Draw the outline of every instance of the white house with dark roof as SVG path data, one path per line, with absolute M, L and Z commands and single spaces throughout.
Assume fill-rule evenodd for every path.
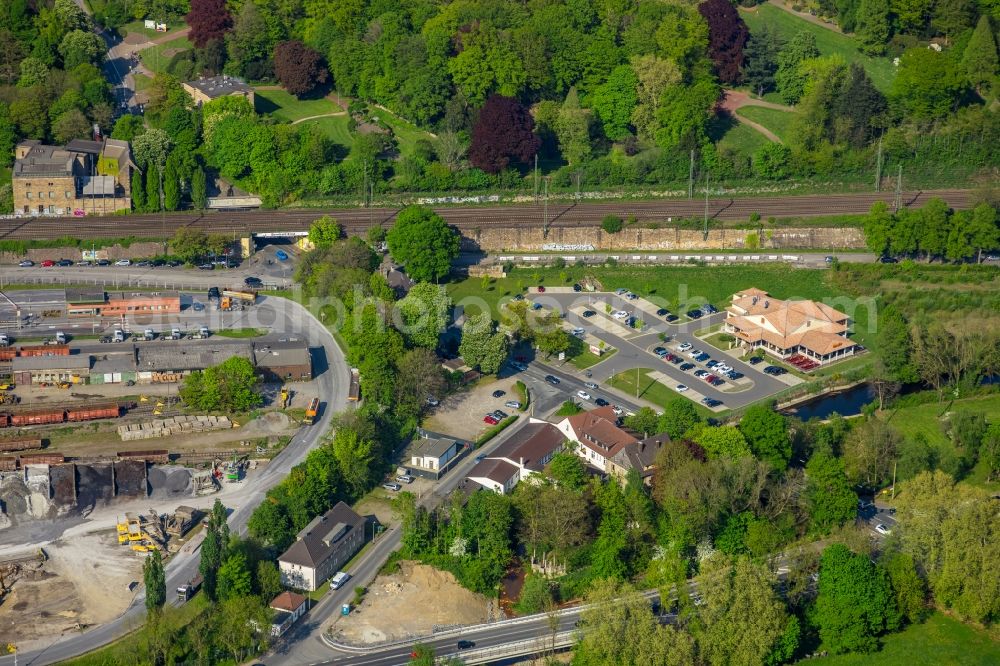
M 608 471 L 608 461 L 624 447 L 639 440 L 617 426 L 617 416 L 610 405 L 587 411 L 564 419 L 556 425 L 568 441 L 577 442 L 580 446 L 576 447 L 576 453 L 592 466 L 602 471 Z
M 343 502 L 339 503 L 330 510 L 312 520 L 297 536 L 297 540 L 278 559 L 281 582 L 287 587 L 301 590 L 314 591 L 326 580 L 336 573 L 340 567 L 350 559 L 364 543 L 365 519 Z
M 541 420 L 531 419 L 528 424 L 519 430 L 484 459 L 475 465 L 467 476 L 468 479 L 501 494 L 505 494 L 511 491 L 517 483 L 541 472 L 555 454 L 563 449 L 566 439 L 563 434 L 556 426 Z

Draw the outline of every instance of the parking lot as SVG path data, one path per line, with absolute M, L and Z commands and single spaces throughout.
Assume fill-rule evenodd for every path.
M 655 379 L 677 393 L 717 411 L 742 407 L 766 398 L 801 380 L 788 374 L 773 376 L 762 371 L 770 364 L 766 361 L 752 364 L 738 357 L 735 351 L 723 352 L 697 337 L 694 333 L 721 324 L 725 312 L 706 313 L 696 319 L 686 313 L 670 312 L 655 303 L 628 292 L 576 292 L 569 288 L 556 288 L 540 292 L 533 288 L 526 298 L 542 306 L 541 311 L 554 310 L 565 313 L 567 328 L 584 330 L 585 341 L 599 340 L 620 351 L 588 369 L 593 381 L 605 384 L 618 373 L 639 368 L 651 368 Z M 719 371 L 718 364 L 728 366 Z M 691 355 L 697 349 L 703 353 Z M 736 373 L 727 377 L 726 372 Z
M 448 397 L 435 407 L 425 424 L 427 429 L 439 432 L 445 432 L 457 438 L 474 441 L 487 429 L 494 425 L 484 422 L 484 416 L 499 409 L 509 415 L 521 412 L 504 405 L 507 401 L 518 400 L 514 387 L 518 377 L 508 376 L 494 381 L 485 378 L 478 383 Z M 492 397 L 496 391 L 504 391 L 504 396 Z

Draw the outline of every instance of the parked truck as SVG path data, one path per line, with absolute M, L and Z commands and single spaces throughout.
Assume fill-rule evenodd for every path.
M 117 343 L 125 341 L 125 334 L 123 330 L 119 329 L 115 329 L 112 335 L 112 340 Z
M 11 338 L 6 334 L 0 334 L 0 347 L 9 347 L 11 344 Z
M 206 339 L 210 337 L 210 332 L 208 327 L 202 326 L 199 330 L 193 333 L 188 337 L 191 339 Z
M 201 575 L 197 575 L 186 584 L 179 586 L 176 591 L 178 601 L 185 602 L 191 598 L 200 589 L 203 580 Z
M 155 339 L 155 332 L 151 329 L 147 328 L 144 332 L 143 339 L 146 341 L 151 341 Z
M 304 418 L 304 423 L 311 425 L 315 422 L 316 417 L 318 414 L 319 406 L 320 402 L 318 397 L 314 397 L 309 404 L 306 410 Z
M 55 335 L 55 343 L 62 345 L 67 344 L 67 336 L 63 331 L 58 331 Z

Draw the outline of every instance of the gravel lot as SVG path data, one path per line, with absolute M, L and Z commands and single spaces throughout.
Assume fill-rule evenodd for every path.
M 425 421 L 424 427 L 430 430 L 473 441 L 490 426 L 483 422 L 483 416 L 499 408 L 510 415 L 517 411 L 506 407 L 504 403 L 509 400 L 520 400 L 513 388 L 517 377 L 507 377 L 500 380 L 485 378 L 469 390 L 450 396 L 443 401 Z M 500 398 L 493 398 L 492 393 L 497 390 L 504 390 L 507 394 Z

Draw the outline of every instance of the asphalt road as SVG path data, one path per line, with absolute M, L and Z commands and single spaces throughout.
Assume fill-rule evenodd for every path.
M 334 216 L 349 234 L 363 234 L 373 224 L 385 227 L 391 225 L 400 208 L 354 208 L 335 209 L 318 208 L 240 211 L 213 211 L 75 218 L 21 217 L 0 220 L 0 239 L 40 239 L 64 237 L 68 234 L 77 237 L 123 237 L 154 238 L 172 235 L 180 227 L 199 229 L 208 233 L 241 234 L 257 232 L 305 232 L 312 221 L 323 215 Z M 470 207 L 439 207 L 434 209 L 449 223 L 460 229 L 475 229 L 489 226 L 560 227 L 597 226 L 606 215 L 634 216 L 639 223 L 666 223 L 675 218 L 704 216 L 705 200 L 696 198 L 633 202 L 587 203 L 550 202 L 547 208 L 542 205 L 522 205 Z M 746 220 L 754 212 L 763 217 L 802 217 L 866 213 L 876 200 L 892 205 L 894 192 L 802 196 L 711 199 L 707 202 L 711 227 L 711 220 Z M 968 208 L 971 200 L 971 190 L 941 190 L 903 193 L 903 204 L 909 206 L 920 206 L 933 196 L 940 196 L 954 209 Z
M 274 322 L 275 330 L 305 338 L 311 346 L 322 346 L 326 352 L 327 367 L 318 369 L 316 380 L 319 395 L 325 398 L 316 424 L 302 429 L 294 436 L 286 448 L 245 485 L 239 494 L 229 496 L 227 500 L 231 510 L 229 521 L 231 532 L 243 534 L 251 514 L 269 489 L 281 481 L 295 464 L 303 460 L 308 451 L 316 446 L 328 428 L 333 414 L 346 406 L 349 371 L 341 351 L 327 329 L 301 306 L 289 300 L 265 297 L 255 309 L 263 316 L 266 312 Z M 45 648 L 19 654 L 16 663 L 38 665 L 56 663 L 96 649 L 120 637 L 142 622 L 145 612 L 141 593 L 126 612 L 116 620 L 63 640 L 55 640 Z M 198 568 L 199 551 L 195 549 L 191 552 L 179 552 L 168 562 L 166 586 L 169 594 L 194 576 Z M 14 665 L 14 656 L 0 656 L 0 666 Z

